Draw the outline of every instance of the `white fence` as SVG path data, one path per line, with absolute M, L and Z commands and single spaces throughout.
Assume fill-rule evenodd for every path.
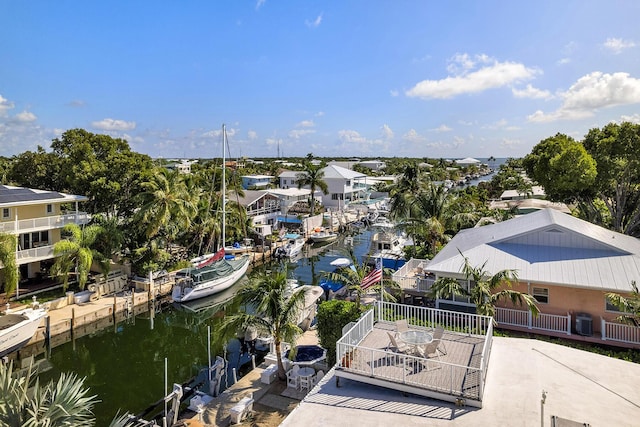
M 640 328 L 634 326 L 612 322 L 608 322 L 601 318 L 601 339 L 604 341 L 616 341 L 631 344 L 640 345 Z
M 567 313 L 567 316 L 559 316 L 555 314 L 548 314 L 540 313 L 537 318 L 533 316 L 530 311 L 516 310 L 509 308 L 504 308 L 496 307 L 496 313 L 495 318 L 499 325 L 519 326 L 529 329 L 536 329 L 541 331 L 558 332 L 569 335 L 571 335 L 571 314 Z

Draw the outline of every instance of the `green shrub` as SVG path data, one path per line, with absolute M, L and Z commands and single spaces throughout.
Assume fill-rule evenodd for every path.
M 342 335 L 342 328 L 349 323 L 357 321 L 360 317 L 363 311 L 369 308 L 363 306 L 360 308 L 353 302 L 338 300 L 325 301 L 319 306 L 317 316 L 317 331 L 321 347 L 327 348 L 327 362 L 329 366 L 333 366 L 336 362 L 336 344 Z

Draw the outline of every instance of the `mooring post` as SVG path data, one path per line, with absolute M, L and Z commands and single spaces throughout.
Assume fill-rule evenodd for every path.
M 72 307 L 72 313 L 70 328 L 71 335 L 73 336 L 75 323 L 75 309 L 76 308 Z
M 51 340 L 51 327 L 50 329 L 51 320 L 49 315 L 47 315 L 45 319 L 45 342 L 47 347 L 50 347 L 51 343 L 50 338 Z

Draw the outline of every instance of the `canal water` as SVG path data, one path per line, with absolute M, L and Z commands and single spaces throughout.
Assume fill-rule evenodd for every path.
M 214 304 L 231 296 L 242 285 L 242 281 L 205 305 L 185 307 L 179 305 L 166 307 L 156 313 L 147 312 L 121 322 L 113 327 L 77 339 L 52 349 L 47 359 L 40 355 L 40 366 L 46 369 L 40 375 L 41 382 L 57 377 L 63 372 L 72 372 L 86 378 L 85 383 L 100 400 L 95 409 L 98 425 L 107 425 L 117 413 L 127 412 L 138 415 L 165 395 L 164 384 L 165 357 L 167 361 L 167 384 L 170 392 L 174 383 L 183 384 L 199 374 L 207 365 L 208 344 L 207 327 L 214 331 L 216 326 L 222 319 L 222 313 Z M 371 231 L 364 230 L 349 236 L 341 236 L 337 241 L 322 247 L 309 246 L 305 248 L 304 257 L 293 263 L 287 262 L 288 275 L 298 279 L 301 284 L 318 284 L 324 272 L 333 271 L 330 262 L 337 258 L 348 256 L 348 249 L 353 248 L 359 262 L 368 253 Z M 217 344 L 212 336 L 212 355 L 223 355 L 233 367 L 242 362 L 237 346 Z M 272 264 L 261 268 L 275 268 Z M 222 388 L 232 384 L 226 382 Z

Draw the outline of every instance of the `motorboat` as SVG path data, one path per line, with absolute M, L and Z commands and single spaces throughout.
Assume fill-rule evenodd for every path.
M 40 324 L 42 318 L 46 316 L 46 310 L 38 308 L 29 308 L 5 314 L 0 317 L 0 357 L 4 356 L 21 348 L 31 340 Z
M 325 229 L 321 229 L 316 231 L 309 236 L 310 240 L 314 243 L 326 243 L 331 242 L 337 240 L 338 234 L 329 231 Z
M 344 283 L 332 280 L 328 277 L 323 277 L 320 282 L 319 286 L 322 288 L 328 299 L 334 294 L 344 291 L 345 284 Z M 342 257 L 343 258 L 338 258 L 333 261 L 329 264 L 335 267 L 333 272 L 337 272 L 341 269 L 346 268 L 350 268 L 355 269 L 355 267 L 350 259 Z
M 249 238 L 245 238 L 242 243 L 236 242 L 230 246 L 225 246 L 225 254 L 237 255 L 249 252 L 254 251 L 255 247 L 253 240 Z
M 366 264 L 375 264 L 375 259 L 382 259 L 382 263 L 383 267 L 395 270 L 399 269 L 406 262 L 404 254 L 404 247 L 413 245 L 413 241 L 402 234 L 400 235 L 386 231 L 381 231 L 373 234 L 371 241 L 369 253 L 365 258 Z
M 287 241 L 285 245 L 277 248 L 275 252 L 275 256 L 279 258 L 283 258 L 288 257 L 293 258 L 300 254 L 306 242 L 304 238 L 300 235 L 296 233 L 288 233 L 283 236 L 286 241 Z
M 384 229 L 391 229 L 395 227 L 395 224 L 388 219 L 388 218 L 383 216 L 379 216 L 375 221 L 371 223 L 371 227 L 375 228 Z

